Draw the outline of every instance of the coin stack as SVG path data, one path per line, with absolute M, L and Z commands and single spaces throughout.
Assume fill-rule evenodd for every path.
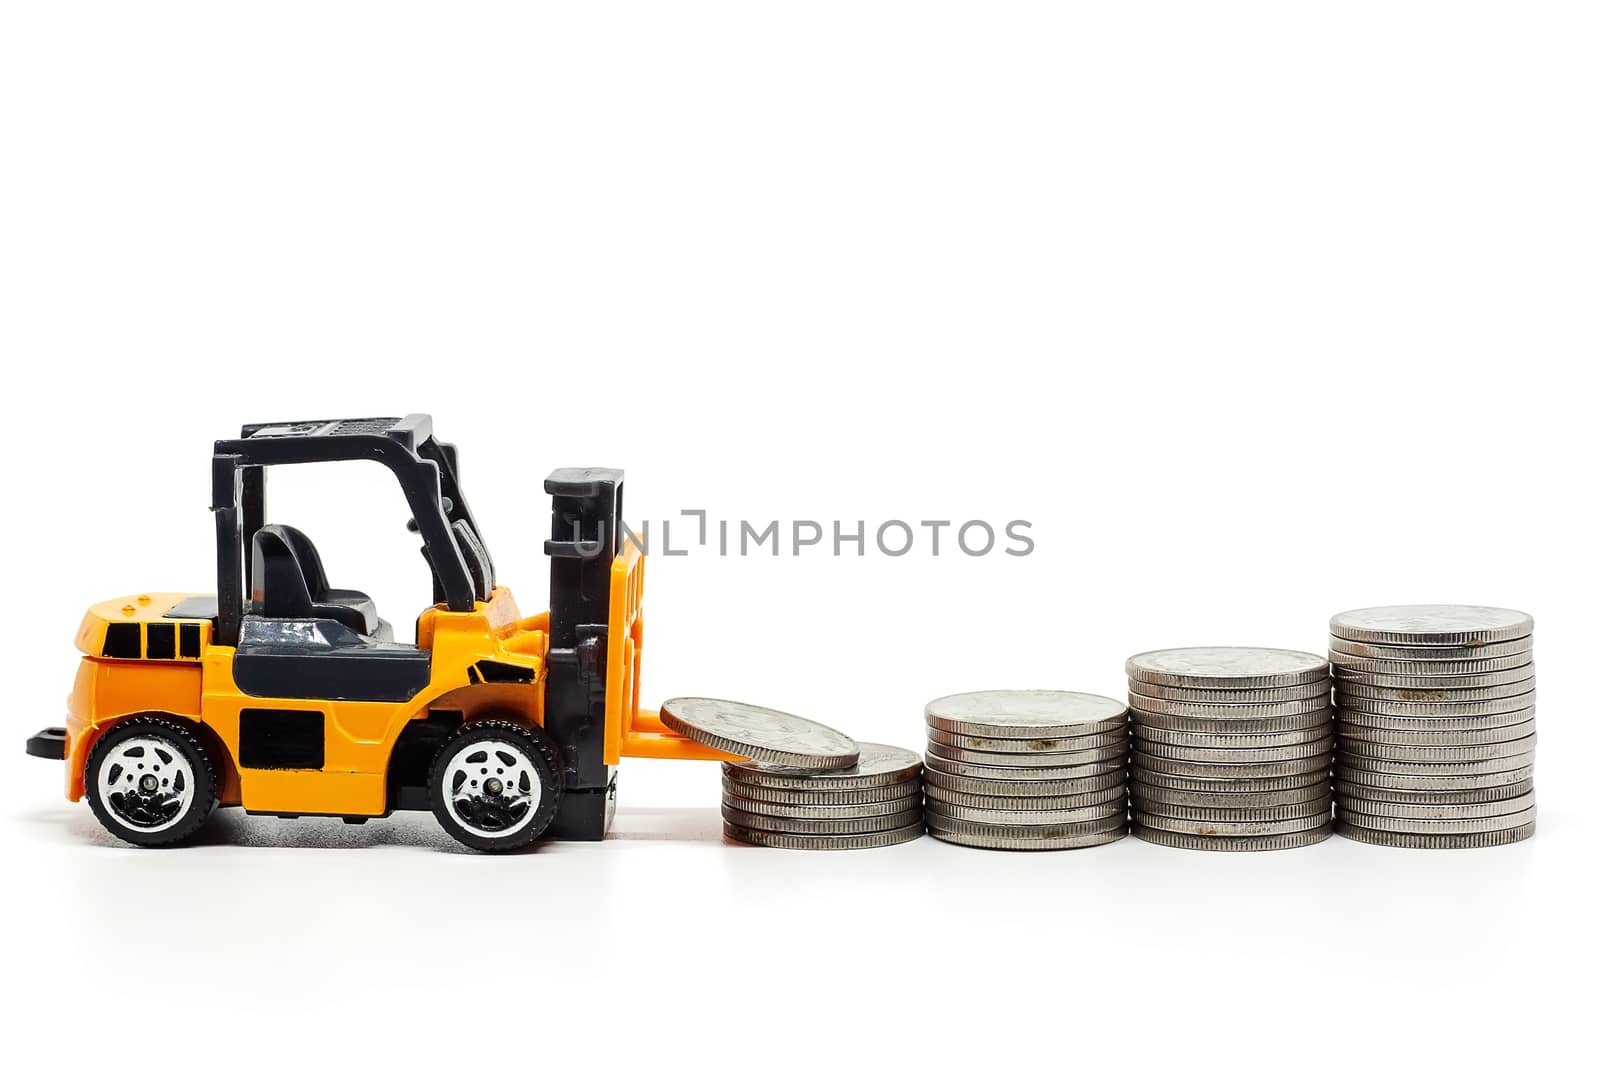
M 1118 840 L 1127 835 L 1126 762 L 1128 747 L 1126 706 L 1114 699 L 1073 692 L 1022 690 L 974 692 L 943 697 L 929 703 L 924 713 L 929 736 L 924 777 L 928 833 L 935 838 L 960 845 L 1003 850 L 1056 850 L 1088 847 Z
M 1354 610 L 1334 616 L 1330 622 L 1338 736 L 1336 781 L 1337 829 L 1341 835 L 1367 843 L 1412 848 L 1468 848 L 1508 844 L 1532 837 L 1535 827 L 1535 796 L 1533 791 L 1535 684 L 1532 648 L 1533 617 L 1519 611 L 1474 606 L 1414 605 Z
M 909 750 L 882 745 L 860 744 L 832 727 L 782 711 L 717 698 L 681 697 L 665 701 L 661 713 L 662 725 L 689 739 L 743 759 L 724 763 L 722 812 L 727 839 L 760 846 L 817 851 L 880 847 L 922 837 L 921 760 Z
M 1298 847 L 1324 841 L 1331 835 L 1332 713 L 1328 661 L 1312 653 L 1266 648 L 1204 647 L 1153 651 L 1134 656 L 1127 661 L 1132 722 L 1131 802 L 1135 837 L 1171 847 L 1216 851 L 1263 851 Z
M 732 840 L 761 846 L 810 850 L 837 850 L 879 847 L 917 839 L 923 835 L 922 762 L 915 752 L 892 746 L 861 743 L 859 763 L 850 769 L 822 772 L 753 763 L 723 763 L 722 808 L 725 835 Z

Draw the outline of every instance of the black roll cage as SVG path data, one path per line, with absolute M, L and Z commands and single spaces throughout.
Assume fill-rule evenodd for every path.
M 432 573 L 435 601 L 452 611 L 471 611 L 476 600 L 475 583 L 451 524 L 462 521 L 481 546 L 483 539 L 459 485 L 457 448 L 433 437 L 431 415 L 413 413 L 404 417 L 315 420 L 244 425 L 238 439 L 216 441 L 212 463 L 212 509 L 216 523 L 218 556 L 217 577 L 218 611 L 213 641 L 220 645 L 237 645 L 251 573 L 251 545 L 254 535 L 266 523 L 266 469 L 271 466 L 357 460 L 375 461 L 387 467 L 397 478 L 423 541 L 422 552 Z M 492 582 L 493 567 L 485 547 L 482 551 Z

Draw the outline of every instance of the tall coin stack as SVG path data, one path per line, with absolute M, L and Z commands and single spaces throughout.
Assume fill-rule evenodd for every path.
M 861 742 L 859 762 L 851 769 L 819 772 L 749 763 L 723 763 L 722 810 L 726 837 L 746 844 L 817 851 L 879 847 L 915 840 L 923 835 L 922 763 L 916 753 L 898 747 Z
M 1040 851 L 1081 848 L 1113 842 L 1127 835 L 1126 762 L 1128 747 L 1126 706 L 1116 699 L 1080 693 L 1037 690 L 1006 690 L 965 693 L 935 699 L 924 710 L 929 735 L 924 776 L 927 826 L 930 836 L 955 844 L 991 849 Z
M 1337 830 L 1341 835 L 1367 843 L 1412 848 L 1471 848 L 1513 843 L 1533 836 L 1536 810 L 1533 786 L 1535 691 L 1531 616 L 1516 610 L 1458 605 L 1411 605 L 1346 611 L 1330 619 L 1330 652 L 1335 680 L 1339 746 L 1336 775 Z
M 1127 660 L 1132 721 L 1131 799 L 1135 837 L 1171 847 L 1216 851 L 1263 851 L 1298 847 L 1326 840 L 1331 834 L 1332 705 L 1327 659 L 1311 653 L 1267 648 L 1201 647 L 1152 651 Z

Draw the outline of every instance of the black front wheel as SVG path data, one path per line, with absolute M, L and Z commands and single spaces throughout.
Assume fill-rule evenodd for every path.
M 105 828 L 120 839 L 142 846 L 169 846 L 179 844 L 199 829 L 216 805 L 214 766 L 195 730 L 180 721 L 153 715 L 140 715 L 116 724 L 95 742 L 86 763 L 84 787 L 89 806 Z
M 559 760 L 555 749 L 541 731 L 503 720 L 481 720 L 465 724 L 435 756 L 429 778 L 429 794 L 438 823 L 455 839 L 482 852 L 504 852 L 524 847 L 539 837 L 554 819 L 560 794 Z

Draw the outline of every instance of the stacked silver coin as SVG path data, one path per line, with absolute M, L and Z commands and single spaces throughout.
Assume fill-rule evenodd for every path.
M 1140 653 L 1127 661 L 1132 728 L 1131 802 L 1135 837 L 1171 847 L 1216 851 L 1263 851 L 1298 847 L 1324 841 L 1331 835 L 1333 737 L 1331 691 L 1327 659 L 1311 653 L 1266 648 L 1198 647 Z
M 1126 705 L 1115 699 L 1080 693 L 1038 690 L 1002 690 L 958 694 L 933 700 L 924 711 L 929 736 L 924 781 L 928 834 L 946 842 L 980 848 L 1034 851 L 1082 848 L 1116 841 L 1127 835 L 1126 779 L 1128 743 Z
M 859 744 L 838 730 L 818 722 L 778 710 L 718 698 L 682 697 L 665 701 L 660 715 L 664 725 L 683 736 L 742 759 L 724 763 L 722 780 L 724 832 L 727 839 L 760 846 L 813 851 L 870 848 L 902 843 L 922 837 L 921 759 L 912 751 L 885 745 Z
M 1335 785 L 1338 833 L 1359 841 L 1396 847 L 1469 848 L 1515 843 L 1534 835 L 1536 811 L 1533 778 L 1535 735 L 1535 683 L 1532 647 L 1533 618 L 1511 609 L 1453 605 L 1410 605 L 1354 610 L 1335 615 L 1329 623 L 1339 737 Z
M 859 762 L 849 769 L 823 772 L 751 763 L 723 763 L 722 808 L 725 835 L 732 840 L 761 846 L 808 850 L 837 850 L 879 847 L 914 840 L 923 835 L 922 762 L 915 752 L 892 746 L 861 742 Z

